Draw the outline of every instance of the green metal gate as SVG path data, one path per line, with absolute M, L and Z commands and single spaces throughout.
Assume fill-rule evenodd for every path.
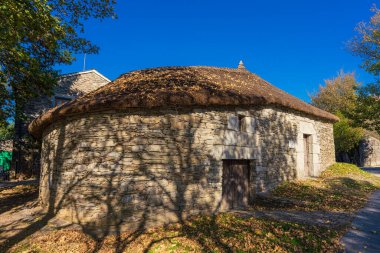
M 9 172 L 11 164 L 12 156 L 12 152 L 6 151 L 0 151 L 0 178 L 2 178 L 6 180 L 9 179 Z

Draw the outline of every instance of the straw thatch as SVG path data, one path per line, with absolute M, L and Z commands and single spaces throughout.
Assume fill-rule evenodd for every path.
M 44 128 L 53 122 L 72 115 L 109 110 L 121 110 L 129 108 L 146 108 L 180 106 L 215 106 L 272 104 L 289 108 L 333 122 L 339 120 L 336 116 L 312 106 L 270 84 L 256 75 L 244 69 L 235 69 L 208 67 L 164 67 L 130 72 L 121 76 L 114 81 L 98 89 L 61 106 L 50 110 L 33 121 L 29 126 L 29 130 L 35 137 L 40 138 Z

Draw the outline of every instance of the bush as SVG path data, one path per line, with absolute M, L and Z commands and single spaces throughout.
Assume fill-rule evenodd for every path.
M 14 124 L 5 125 L 1 125 L 0 123 L 0 141 L 10 140 L 13 139 L 14 129 Z
M 362 128 L 356 128 L 351 126 L 351 124 L 350 120 L 345 117 L 342 113 L 337 113 L 337 115 L 340 119 L 340 121 L 334 124 L 333 128 L 334 132 L 334 136 L 335 148 L 337 153 L 342 152 L 347 152 L 347 153 L 353 150 L 358 147 L 359 143 L 363 138 L 364 137 L 363 130 Z

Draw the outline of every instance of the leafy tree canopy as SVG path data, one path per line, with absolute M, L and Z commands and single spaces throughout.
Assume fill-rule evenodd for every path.
M 356 30 L 358 33 L 350 43 L 350 47 L 353 53 L 363 58 L 363 67 L 369 72 L 377 76 L 380 74 L 380 10 L 375 6 L 370 9 L 374 13 L 368 22 L 361 22 L 357 25 Z
M 70 64 L 74 59 L 73 54 L 82 52 L 91 53 L 98 53 L 98 48 L 89 41 L 81 37 L 84 31 L 84 21 L 90 18 L 102 19 L 115 16 L 114 11 L 115 0 L 1 0 L 0 5 L 0 109 L 0 122 L 10 116 L 10 101 L 16 101 L 16 112 L 21 110 L 26 101 L 32 97 L 43 94 L 50 94 L 55 83 L 58 73 L 52 67 L 58 64 Z
M 335 148 L 337 153 L 342 152 L 349 152 L 351 151 L 359 145 L 360 140 L 362 140 L 364 136 L 364 133 L 362 128 L 358 128 L 352 127 L 349 119 L 344 116 L 341 112 L 338 112 L 337 115 L 340 119 L 340 121 L 334 124 L 333 128 L 334 136 Z
M 366 86 L 362 87 L 358 90 L 358 94 L 357 105 L 354 112 L 354 121 L 357 126 L 363 127 L 369 130 L 375 131 L 380 134 L 380 83 L 377 82 L 372 84 L 367 84 Z
M 373 15 L 368 22 L 363 22 L 359 23 L 356 29 L 359 34 L 350 42 L 350 47 L 354 54 L 362 57 L 363 61 L 362 65 L 367 71 L 375 76 L 375 82 L 366 85 L 359 88 L 358 91 L 357 105 L 355 109 L 355 114 L 353 118 L 356 125 L 361 126 L 370 130 L 376 130 L 380 135 L 380 82 L 379 78 L 380 70 L 380 11 L 375 5 L 372 9 Z
M 319 87 L 319 91 L 313 95 L 311 97 L 312 104 L 317 107 L 335 114 L 340 118 L 339 122 L 335 123 L 333 127 L 334 131 L 335 150 L 337 154 L 342 153 L 349 153 L 355 149 L 359 144 L 360 140 L 364 137 L 363 129 L 359 127 L 354 127 L 352 117 L 353 119 L 357 106 L 357 102 L 358 98 L 357 89 L 360 85 L 355 78 L 354 73 L 345 73 L 341 70 L 336 78 L 325 80 L 325 85 Z
M 311 96 L 311 103 L 315 106 L 322 109 L 334 114 L 339 111 L 345 115 L 349 115 L 354 109 L 356 105 L 357 94 L 356 93 L 356 88 L 360 85 L 355 78 L 354 73 L 345 73 L 342 71 L 340 71 L 337 77 L 330 79 L 324 81 L 326 85 L 320 85 L 318 92 Z

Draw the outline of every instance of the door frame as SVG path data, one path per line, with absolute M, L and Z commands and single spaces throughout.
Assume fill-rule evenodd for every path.
M 304 161 L 304 175 L 305 177 L 309 177 L 313 176 L 313 157 L 312 136 L 314 135 L 308 134 L 303 134 L 303 143 Z M 305 163 L 306 165 L 308 161 L 308 166 L 305 166 Z M 306 162 L 305 158 L 306 156 L 307 160 Z M 306 142 L 306 146 L 305 144 Z
M 238 208 L 242 208 L 246 207 L 251 204 L 252 186 L 251 188 L 253 172 L 252 167 L 254 164 L 254 160 L 248 159 L 222 159 L 223 163 L 222 180 L 222 209 L 224 210 L 228 210 Z M 235 207 L 233 203 L 231 209 L 231 204 L 227 198 L 228 194 L 227 195 L 226 182 L 227 171 L 228 169 L 229 171 L 231 167 L 228 166 L 228 162 L 234 162 L 232 161 L 238 162 L 242 162 L 246 163 L 246 173 L 246 181 L 247 185 L 244 194 L 243 199 L 244 197 L 244 202 L 242 206 L 237 206 Z M 227 173 L 229 174 L 231 172 L 230 171 Z

